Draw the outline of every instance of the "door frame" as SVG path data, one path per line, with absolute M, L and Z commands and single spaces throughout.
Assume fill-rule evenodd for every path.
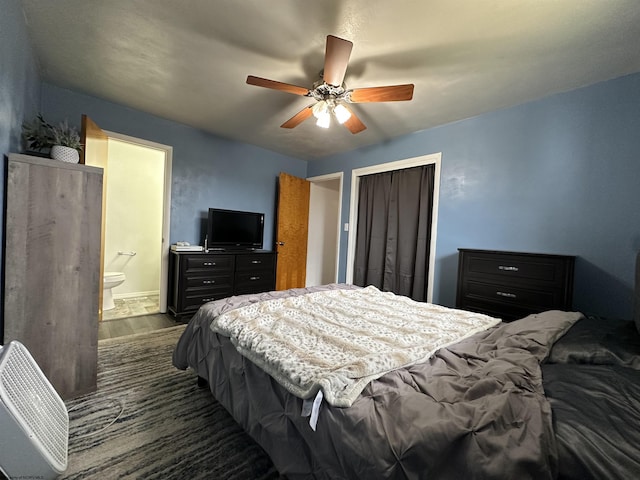
M 170 228 L 172 169 L 172 159 L 173 147 L 143 139 L 126 135 L 120 133 L 104 130 L 105 134 L 110 138 L 157 150 L 164 152 L 165 157 L 164 166 L 163 216 L 162 227 L 160 270 L 159 301 L 159 309 L 160 313 L 166 313 L 168 300 L 168 281 Z
M 341 227 L 342 217 L 343 182 L 344 176 L 344 172 L 341 171 L 307 178 L 310 183 L 316 185 L 320 185 L 325 182 L 339 180 L 338 195 L 338 206 L 336 232 L 336 247 L 335 251 L 336 253 L 334 261 L 335 263 L 335 275 L 334 282 L 338 282 L 339 276 L 340 254 Z M 310 203 L 310 212 L 312 211 L 312 207 Z M 311 216 L 310 215 L 309 222 L 312 221 Z M 307 256 L 311 253 L 308 251 Z
M 435 168 L 434 177 L 434 187 L 432 207 L 431 238 L 428 273 L 427 302 L 432 303 L 433 296 L 437 227 L 441 160 L 442 152 L 430 154 L 396 161 L 351 170 L 352 171 L 349 223 L 349 229 L 346 268 L 346 283 L 353 284 L 355 252 L 355 245 L 357 230 L 357 217 L 360 182 L 360 177 L 367 175 L 405 169 L 413 167 L 434 164 Z

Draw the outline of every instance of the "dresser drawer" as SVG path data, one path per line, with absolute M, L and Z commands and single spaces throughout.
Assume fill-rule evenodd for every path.
M 192 274 L 186 277 L 185 281 L 185 285 L 187 289 L 193 288 L 204 287 L 204 288 L 211 287 L 225 286 L 230 288 L 233 281 L 233 277 L 231 271 L 227 274 L 220 275 L 204 274 Z
M 525 288 L 514 285 L 486 283 L 467 280 L 464 290 L 464 294 L 468 300 L 483 300 L 484 302 L 506 304 L 513 304 L 521 306 L 523 308 L 533 308 L 541 310 L 557 308 L 563 301 L 563 291 L 560 289 L 545 289 Z
M 252 294 L 266 292 L 274 290 L 274 286 L 270 282 L 266 282 L 261 284 L 256 283 L 246 284 L 241 284 L 237 285 L 235 291 L 235 295 L 239 295 Z
M 561 285 L 565 278 L 566 262 L 563 257 L 530 257 L 517 255 L 485 254 L 471 254 L 465 257 L 465 263 L 463 267 L 468 277 L 491 278 L 495 281 L 504 282 L 517 281 L 521 283 L 543 283 L 549 285 Z
M 246 255 L 238 255 L 236 259 L 236 271 L 240 272 L 245 271 L 257 271 L 262 270 L 273 271 L 275 264 L 275 254 L 248 254 Z
M 238 272 L 236 275 L 235 294 L 239 295 L 249 293 L 273 290 L 274 288 L 274 278 L 273 271 L 265 271 L 246 273 L 242 273 Z
M 532 313 L 530 308 L 515 304 L 508 304 L 485 301 L 481 299 L 475 299 L 471 298 L 466 301 L 465 310 L 477 312 L 507 321 L 523 318 Z
M 230 255 L 189 255 L 184 260 L 184 270 L 187 274 L 192 272 L 206 270 L 215 270 L 232 272 L 234 267 L 234 256 Z
M 200 306 L 208 302 L 228 297 L 232 295 L 231 287 L 230 285 L 225 288 L 206 290 L 199 290 L 193 289 L 185 292 L 182 300 L 182 312 L 189 312 L 197 310 Z

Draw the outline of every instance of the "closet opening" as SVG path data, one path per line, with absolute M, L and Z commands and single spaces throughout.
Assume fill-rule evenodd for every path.
M 439 192 L 441 153 L 428 155 L 352 170 L 352 181 L 349 223 L 350 227 L 347 255 L 347 266 L 346 279 L 347 283 L 354 283 L 354 280 L 362 281 L 362 275 L 360 271 L 356 272 L 355 268 L 356 256 L 356 243 L 358 236 L 358 218 L 360 207 L 360 190 L 363 177 L 376 174 L 404 170 L 433 164 L 433 190 L 430 194 L 432 199 L 429 212 L 420 214 L 430 218 L 428 225 L 421 225 L 422 233 L 418 235 L 428 238 L 425 247 L 428 251 L 427 271 L 422 273 L 426 284 L 425 293 L 420 295 L 420 299 L 431 303 L 433 296 L 433 288 L 437 226 L 437 219 Z M 418 196 L 420 187 L 415 186 L 415 195 Z M 413 182 L 413 186 L 421 183 Z

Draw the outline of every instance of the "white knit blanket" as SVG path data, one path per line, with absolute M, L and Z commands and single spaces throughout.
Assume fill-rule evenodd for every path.
M 419 302 L 369 286 L 362 289 L 325 291 L 259 302 L 232 310 L 217 317 L 211 324 L 212 330 L 229 337 L 240 353 L 262 368 L 291 393 L 301 398 L 310 398 L 321 388 L 326 402 L 339 407 L 349 407 L 369 382 L 392 370 L 426 360 L 438 350 L 496 325 L 500 320 L 485 315 Z

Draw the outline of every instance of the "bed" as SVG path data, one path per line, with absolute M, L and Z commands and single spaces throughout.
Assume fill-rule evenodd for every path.
M 317 287 L 232 297 L 203 305 L 187 326 L 174 351 L 173 362 L 178 369 L 192 369 L 244 429 L 267 451 L 278 471 L 288 479 L 517 478 L 554 479 L 637 478 L 640 469 L 640 338 L 635 322 L 585 317 L 577 312 L 548 311 L 508 323 L 461 314 L 465 329 L 439 336 L 435 344 L 416 339 L 427 348 L 413 349 L 410 358 L 390 347 L 396 365 L 387 359 L 328 366 L 341 374 L 326 379 L 322 370 L 326 356 L 316 337 L 308 338 L 286 328 L 281 333 L 280 342 L 294 345 L 283 361 L 274 355 L 283 348 L 279 343 L 264 343 L 263 330 L 273 330 L 290 321 L 298 323 L 298 313 L 311 301 L 311 314 L 319 318 L 317 303 L 339 310 L 343 298 L 371 305 L 379 298 L 351 285 L 334 284 Z M 293 312 L 287 321 L 271 315 L 282 310 Z M 298 354 L 314 358 L 308 366 L 299 362 Z M 243 318 L 248 318 L 247 324 L 259 326 L 257 334 L 245 328 Z M 406 318 L 394 318 L 394 325 Z

